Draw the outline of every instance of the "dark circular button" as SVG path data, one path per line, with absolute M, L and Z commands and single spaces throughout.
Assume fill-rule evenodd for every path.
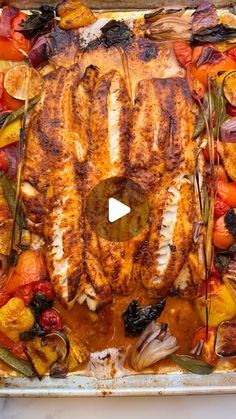
M 140 185 L 130 179 L 123 177 L 112 177 L 99 182 L 92 190 L 87 198 L 85 213 L 88 221 L 97 235 L 107 240 L 115 242 L 121 242 L 129 240 L 139 235 L 146 225 L 148 221 L 150 212 L 150 202 Z M 126 211 L 125 207 L 129 208 L 126 215 L 122 213 Z

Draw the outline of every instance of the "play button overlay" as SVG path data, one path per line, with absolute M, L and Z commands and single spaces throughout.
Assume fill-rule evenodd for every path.
M 108 211 L 108 218 L 110 222 L 113 222 L 121 218 L 131 212 L 131 208 L 114 198 L 109 198 Z
M 99 182 L 91 191 L 87 199 L 85 211 L 86 217 L 92 228 L 98 236 L 110 241 L 119 242 L 130 240 L 137 236 L 143 231 L 147 224 L 150 212 L 150 203 L 144 191 L 139 184 L 130 179 L 123 177 L 112 177 Z

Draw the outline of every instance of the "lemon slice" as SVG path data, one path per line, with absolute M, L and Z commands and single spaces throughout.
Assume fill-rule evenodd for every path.
M 223 13 L 220 17 L 220 19 L 221 23 L 222 23 L 232 28 L 236 28 L 236 15 L 233 14 L 228 12 Z
M 33 68 L 31 68 L 25 64 L 21 64 L 10 69 L 7 72 L 4 79 L 4 87 L 8 94 L 16 99 L 21 100 L 25 100 L 28 96 L 28 99 L 32 99 L 39 95 L 43 87 L 43 79 L 41 75 Z

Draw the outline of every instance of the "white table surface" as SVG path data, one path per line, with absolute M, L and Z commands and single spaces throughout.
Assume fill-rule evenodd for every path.
M 81 399 L 14 399 L 0 399 L 0 418 L 3 419 L 102 419 L 203 419 L 236 419 L 236 394 L 234 395 L 204 396 L 159 397 L 133 398 L 103 398 L 97 399 L 93 398 Z

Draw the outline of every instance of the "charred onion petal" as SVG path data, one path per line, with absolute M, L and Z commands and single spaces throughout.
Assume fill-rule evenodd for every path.
M 207 375 L 213 372 L 214 367 L 208 364 L 189 356 L 185 355 L 171 354 L 170 357 L 176 364 L 185 369 L 195 374 L 203 375 Z
M 125 329 L 126 334 L 129 334 L 133 336 L 136 336 L 141 333 L 150 322 L 158 318 L 162 312 L 165 306 L 165 301 L 161 301 L 161 302 L 155 305 L 149 305 L 145 307 L 141 307 L 135 299 L 129 305 L 125 312 L 123 314 Z
M 31 39 L 36 36 L 40 34 L 44 33 L 50 29 L 52 25 L 54 19 L 55 13 L 55 8 L 51 6 L 47 5 L 43 5 L 38 9 L 40 10 L 34 10 L 31 15 L 29 15 L 27 19 L 23 21 L 20 25 L 23 28 L 18 31 L 20 32 L 24 35 L 26 39 Z
M 192 44 L 205 43 L 210 43 L 219 42 L 231 39 L 236 37 L 236 28 L 231 28 L 223 24 L 219 24 L 213 28 L 209 28 L 202 31 L 196 34 L 193 34 L 190 40 L 191 45 Z
M 236 356 L 236 320 L 231 320 L 233 321 L 226 321 L 221 323 L 218 327 L 215 346 L 215 351 L 218 356 L 223 357 L 232 357 Z
M 63 361 L 59 360 L 54 364 L 53 364 L 50 370 L 50 377 L 55 378 L 62 378 L 60 379 L 66 378 L 68 371 L 68 362 Z
M 41 37 L 37 39 L 30 51 L 29 54 L 29 59 L 33 67 L 36 68 L 40 66 L 41 64 L 45 63 L 52 54 L 52 51 L 50 43 L 47 37 L 45 36 L 41 36 Z
M 165 358 L 177 350 L 178 346 L 176 338 L 172 335 L 169 329 L 167 324 L 162 324 L 152 321 L 146 328 L 141 335 L 134 346 L 131 353 L 131 362 L 132 366 L 136 371 L 140 371 L 146 368 L 160 360 Z
M 232 209 L 228 211 L 224 217 L 225 225 L 228 230 L 236 240 L 236 216 L 235 211 L 236 210 Z
M 220 135 L 221 141 L 226 142 L 235 143 L 236 141 L 236 117 L 232 117 L 223 123 L 220 128 Z
M 179 14 L 182 13 L 183 9 L 181 8 L 175 9 L 171 9 L 161 8 L 153 12 L 145 14 L 144 17 L 146 23 L 150 23 L 155 21 L 161 17 L 161 15 Z
M 180 39 L 189 40 L 191 36 L 191 31 L 190 33 L 191 25 L 189 22 L 182 18 L 177 16 L 168 16 L 162 18 L 148 27 L 145 34 L 147 37 L 153 40 L 161 40 Z
M 200 32 L 204 30 L 205 29 L 211 28 L 216 26 L 218 22 L 218 17 L 216 8 L 212 3 L 205 1 L 200 4 L 197 8 L 193 14 L 192 27 L 192 33 L 195 34 Z
M 111 47 L 113 45 L 120 43 L 125 43 L 129 41 L 134 35 L 130 28 L 123 22 L 121 21 L 111 20 L 101 28 L 101 31 L 103 35 L 102 38 L 107 47 Z
M 44 336 L 41 340 L 41 342 L 42 346 L 46 346 L 48 345 L 51 347 L 58 353 L 60 361 L 64 361 L 67 357 L 69 355 L 70 349 L 70 342 L 68 338 L 64 333 L 57 331 L 53 331 Z
M 215 64 L 220 61 L 224 59 L 224 54 L 213 47 L 211 46 L 206 46 L 204 47 L 203 47 L 202 51 L 196 63 L 196 66 L 197 68 L 202 65 L 207 63 L 210 64 Z

